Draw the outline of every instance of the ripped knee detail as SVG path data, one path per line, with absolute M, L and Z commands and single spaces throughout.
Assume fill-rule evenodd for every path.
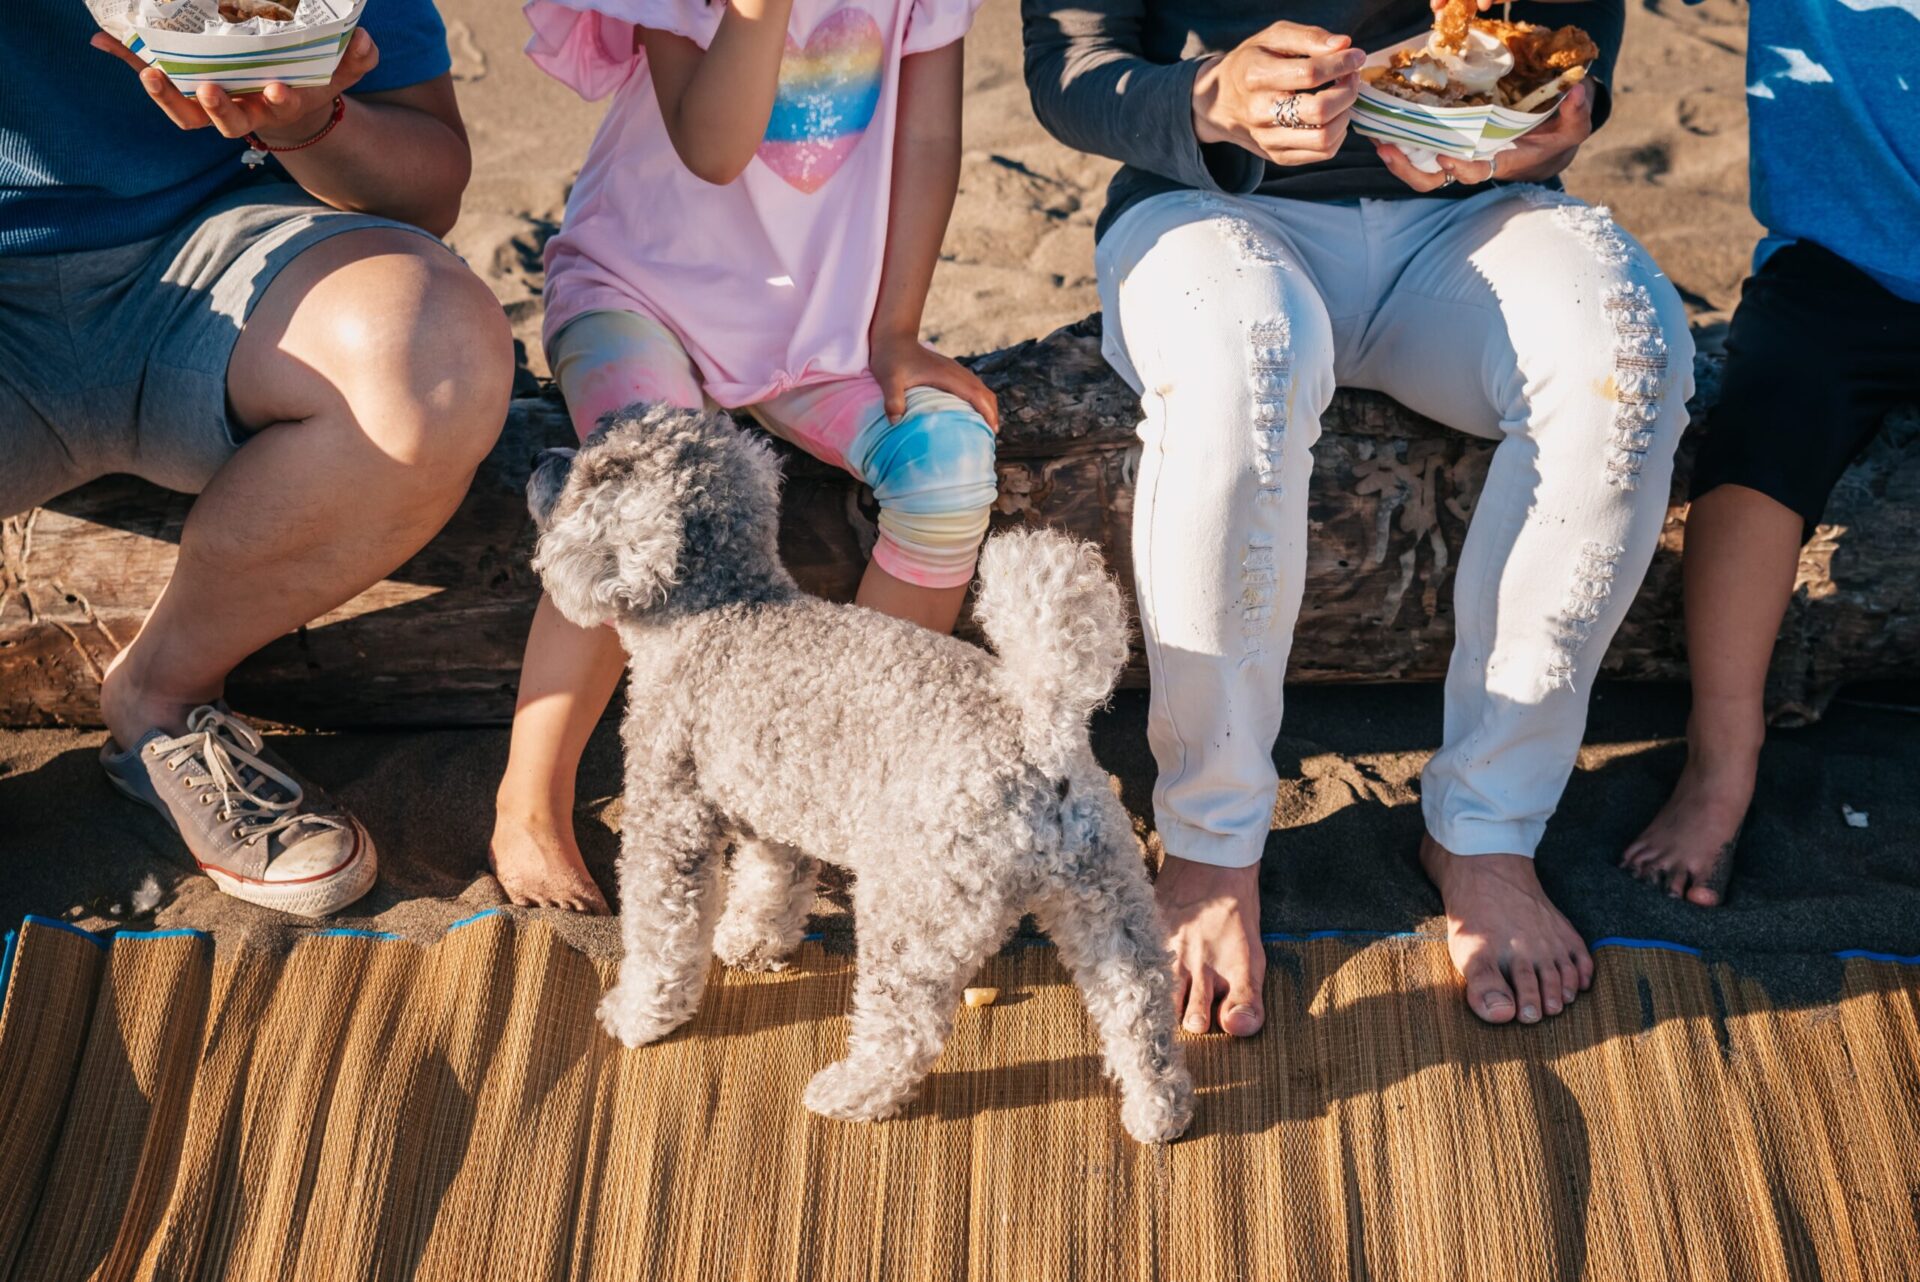
M 1589 206 L 1565 194 L 1541 188 L 1527 188 L 1520 193 L 1531 206 L 1552 210 L 1553 218 L 1605 267 L 1616 270 L 1620 277 L 1606 289 L 1603 304 L 1612 333 L 1610 367 L 1605 392 L 1614 405 L 1605 464 L 1607 484 L 1621 491 L 1636 491 L 1648 452 L 1652 449 L 1672 378 L 1672 352 L 1649 288 L 1627 276 L 1634 254 L 1630 243 L 1605 206 Z
M 960 399 L 929 389 L 910 389 L 906 413 L 898 423 L 877 422 L 864 436 L 858 471 L 873 491 L 880 508 L 880 539 L 874 555 L 883 569 L 906 581 L 934 587 L 958 586 L 970 579 L 978 548 L 985 536 L 998 489 L 994 434 L 977 412 Z

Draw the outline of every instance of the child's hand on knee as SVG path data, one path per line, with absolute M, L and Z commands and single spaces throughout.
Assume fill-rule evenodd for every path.
M 913 387 L 929 387 L 950 393 L 971 405 L 997 434 L 999 426 L 997 398 L 973 372 L 954 360 L 927 348 L 913 333 L 873 338 L 871 346 L 871 373 L 881 389 L 884 409 L 890 421 L 897 423 L 905 413 L 908 390 Z

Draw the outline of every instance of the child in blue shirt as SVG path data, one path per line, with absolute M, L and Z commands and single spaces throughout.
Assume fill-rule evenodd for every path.
M 1821 3 L 1760 2 L 1751 6 L 1748 62 L 1752 207 L 1767 231 L 1729 332 L 1723 392 L 1694 471 L 1684 559 L 1686 622 L 1693 688 L 1688 763 L 1668 804 L 1623 855 L 1623 867 L 1674 896 L 1708 908 L 1723 900 L 1742 822 L 1751 803 L 1764 731 L 1763 691 L 1773 645 L 1793 589 L 1800 546 L 1812 532 L 1837 481 L 1896 406 L 1920 399 L 1920 5 L 1913 0 L 1825 0 Z

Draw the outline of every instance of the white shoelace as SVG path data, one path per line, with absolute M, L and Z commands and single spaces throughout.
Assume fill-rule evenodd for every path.
M 205 774 L 188 773 L 183 777 L 189 792 L 211 787 L 202 804 L 220 804 L 220 819 L 234 823 L 232 836 L 250 846 L 301 821 L 341 829 L 345 824 L 331 816 L 300 813 L 305 793 L 300 783 L 259 756 L 265 747 L 261 734 L 247 722 L 210 705 L 195 709 L 188 718 L 188 734 L 152 742 L 147 751 L 164 760 L 168 770 L 201 767 Z M 270 795 L 273 788 L 285 796 Z

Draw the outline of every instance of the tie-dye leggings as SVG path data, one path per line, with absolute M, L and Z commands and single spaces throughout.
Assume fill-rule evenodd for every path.
M 895 424 L 884 413 L 882 393 L 871 376 L 861 375 L 795 389 L 753 406 L 751 412 L 766 429 L 822 461 L 841 467 L 871 487 L 880 509 L 874 562 L 897 579 L 928 588 L 960 587 L 970 580 L 997 490 L 994 434 L 974 408 L 948 393 L 925 387 L 909 389 L 905 415 Z M 658 320 L 638 312 L 606 310 L 586 313 L 566 324 L 548 345 L 548 359 L 577 432 L 584 439 L 605 416 L 639 400 L 698 408 L 704 400 L 693 363 L 672 333 Z

